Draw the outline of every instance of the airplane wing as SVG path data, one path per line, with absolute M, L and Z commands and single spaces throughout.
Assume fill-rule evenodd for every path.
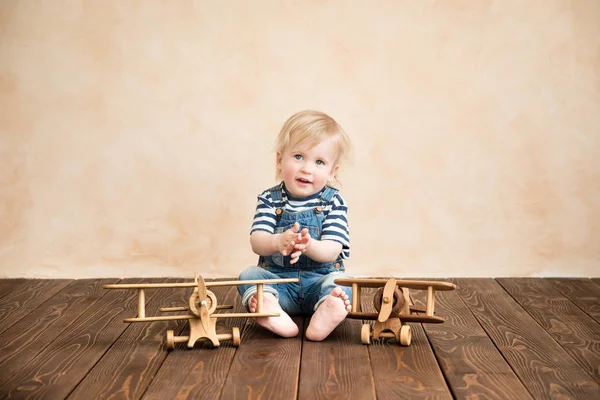
M 456 286 L 452 283 L 439 281 L 405 280 L 392 278 L 396 280 L 396 285 L 399 287 L 418 290 L 426 290 L 431 287 L 436 290 L 454 290 Z M 356 283 L 360 287 L 380 288 L 386 285 L 390 278 L 339 278 L 334 280 L 334 283 L 344 286 L 351 286 Z
M 106 289 L 140 289 L 163 288 L 188 288 L 197 287 L 197 283 L 193 282 L 185 282 L 181 283 L 152 283 L 130 284 L 107 284 L 102 287 Z M 213 281 L 205 282 L 205 287 L 234 286 L 247 285 L 268 284 L 291 283 L 299 282 L 299 279 L 295 278 L 289 278 L 287 279 L 252 280 L 241 281 L 237 280 L 233 281 Z

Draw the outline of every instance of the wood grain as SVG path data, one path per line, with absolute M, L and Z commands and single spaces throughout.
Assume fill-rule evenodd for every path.
M 194 349 L 187 349 L 187 343 L 176 344 L 175 349 L 169 352 L 164 362 L 144 395 L 144 399 L 215 399 L 219 397 L 226 379 L 236 350 L 232 345 L 231 341 L 223 341 L 219 348 L 214 348 L 208 343 L 203 344 L 197 343 Z M 210 289 L 217 297 L 219 304 L 225 304 L 234 305 L 234 312 L 240 312 L 244 311 L 235 287 L 215 287 Z M 246 317 L 237 319 L 226 319 L 217 321 L 217 332 L 229 332 L 233 326 L 239 327 L 242 332 L 241 347 L 246 345 L 243 333 L 243 328 L 246 323 Z M 187 335 L 189 327 L 181 333 Z
M 143 324 L 135 324 L 128 326 L 124 333 L 120 336 L 94 367 L 79 384 L 68 399 L 92 399 L 107 398 L 115 394 L 128 399 L 139 399 L 146 390 L 149 384 L 167 356 L 166 344 L 166 329 L 173 329 L 177 335 L 186 325 L 188 321 L 177 321 L 171 322 L 162 321 Z M 165 306 L 187 304 L 192 289 L 178 289 L 151 289 L 147 291 L 146 296 L 152 295 L 151 291 L 155 291 L 152 299 L 146 303 L 146 312 L 150 315 L 160 315 L 159 308 Z M 160 282 L 182 282 L 183 279 L 165 279 Z
M 127 327 L 122 321 L 124 317 L 131 316 L 137 306 L 137 293 L 125 290 L 115 290 L 108 293 L 96 302 L 59 337 L 44 349 L 26 366 L 11 377 L 0 389 L 0 393 L 6 393 L 7 397 L 28 398 L 65 398 L 77 385 Z
M 11 291 L 0 299 L 0 333 L 4 332 L 57 293 L 72 281 L 65 279 L 56 280 L 42 279 L 33 279 L 26 281 L 24 285 L 19 285 L 17 290 Z
M 360 337 L 361 321 L 345 320 L 322 342 L 314 342 L 304 339 L 302 350 L 300 381 L 298 398 L 302 400 L 307 399 L 375 399 L 375 388 L 370 366 L 368 348 L 360 343 Z M 311 318 L 307 317 L 304 321 L 305 328 L 309 323 Z
M 14 279 L 1 279 L 0 282 L 0 299 L 14 290 L 18 287 L 22 285 L 26 282 L 26 279 L 22 278 L 18 278 Z
M 590 376 L 600 383 L 600 325 L 556 290 L 549 281 L 539 278 L 526 278 L 516 279 L 496 279 L 503 287 L 533 318 L 539 324 L 543 327 Z
M 33 312 L 27 315 L 3 333 L 0 337 L 0 386 L 38 355 L 41 351 L 58 338 L 64 332 L 69 329 L 70 325 L 84 314 L 88 308 L 106 294 L 106 290 L 102 289 L 103 284 L 117 281 L 117 279 L 100 280 L 96 279 L 75 280 L 48 300 Z
M 507 399 L 527 399 L 531 396 L 464 303 L 456 292 L 437 292 L 436 297 L 436 314 L 445 320 L 444 324 L 439 325 L 429 324 L 422 324 L 445 377 L 452 389 L 453 394 L 458 398 Z M 425 305 L 426 293 L 421 291 L 411 291 L 414 303 L 418 305 Z
M 237 351 L 221 395 L 222 399 L 242 398 L 247 399 L 295 399 L 298 391 L 298 381 L 300 370 L 300 359 L 302 344 L 302 335 L 291 338 L 282 338 L 262 328 L 253 320 L 248 320 L 242 335 L 242 344 Z M 292 317 L 302 333 L 303 328 L 303 317 Z
M 552 283 L 556 289 L 594 319 L 596 322 L 600 323 L 600 287 L 596 281 L 594 280 L 584 278 L 572 279 L 548 278 L 548 281 Z
M 412 337 L 412 344 L 407 347 L 400 346 L 395 339 L 385 339 L 373 342 L 368 346 L 372 372 L 375 383 L 377 399 L 398 399 L 402 398 L 413 399 L 452 399 L 451 394 L 425 334 L 422 325 L 411 323 Z M 376 311 L 372 300 L 376 289 L 372 288 L 362 290 L 361 302 L 362 310 L 366 312 Z M 367 324 L 372 321 L 363 321 Z
M 458 285 L 457 291 L 473 313 L 483 328 L 511 366 L 524 385 L 534 398 L 545 399 L 556 398 L 583 399 L 600 398 L 600 387 L 550 336 L 543 328 L 538 325 L 526 311 L 493 279 L 452 280 Z

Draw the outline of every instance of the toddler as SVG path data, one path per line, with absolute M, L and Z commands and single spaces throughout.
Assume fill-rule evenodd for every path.
M 326 338 L 345 317 L 350 310 L 351 290 L 334 284 L 334 279 L 345 277 L 343 261 L 349 258 L 350 250 L 346 203 L 337 189 L 333 187 L 340 163 L 349 150 L 350 141 L 340 125 L 327 114 L 316 111 L 302 111 L 291 116 L 284 124 L 277 138 L 276 147 L 276 178 L 281 183 L 260 194 L 251 230 L 250 240 L 253 251 L 259 256 L 258 265 L 247 268 L 239 276 L 239 280 L 298 278 L 298 283 L 268 285 L 264 287 L 263 312 L 280 313 L 280 317 L 268 317 L 256 318 L 258 324 L 283 337 L 292 337 L 298 335 L 298 328 L 289 315 L 312 315 L 306 334 L 309 340 L 320 341 Z M 256 312 L 256 287 L 251 285 L 237 286 L 244 305 L 252 312 Z

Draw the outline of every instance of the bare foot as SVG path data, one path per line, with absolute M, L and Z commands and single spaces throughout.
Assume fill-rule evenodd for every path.
M 340 287 L 335 287 L 327 298 L 320 304 L 312 318 L 306 332 L 306 338 L 313 341 L 322 341 L 341 323 L 351 309 L 350 302 L 346 293 Z
M 259 325 L 276 334 L 283 337 L 294 337 L 299 333 L 299 329 L 287 313 L 283 311 L 274 295 L 270 293 L 264 293 L 263 298 L 263 307 L 262 311 L 266 313 L 279 313 L 280 317 L 264 317 L 254 318 Z M 248 303 L 249 310 L 252 314 L 256 312 L 257 304 L 256 295 L 251 297 Z

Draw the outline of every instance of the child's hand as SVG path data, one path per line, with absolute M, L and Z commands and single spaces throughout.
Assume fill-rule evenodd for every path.
M 301 236 L 298 232 L 300 227 L 297 221 L 291 228 L 280 234 L 278 241 L 278 250 L 283 256 L 287 256 L 293 251 L 294 247 L 300 240 Z
M 311 243 L 312 243 L 312 239 L 307 228 L 304 228 L 301 232 L 299 241 L 294 246 L 294 251 L 291 255 L 290 265 L 297 262 L 301 254 L 306 253 L 310 247 Z

